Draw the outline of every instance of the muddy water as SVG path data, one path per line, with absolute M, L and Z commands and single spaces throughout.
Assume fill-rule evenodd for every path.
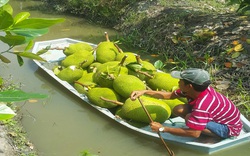
M 14 59 L 10 65 L 1 65 L 1 75 L 16 82 L 21 82 L 23 91 L 43 93 L 49 95 L 49 99 L 40 100 L 36 103 L 18 103 L 21 109 L 20 112 L 22 115 L 22 122 L 29 138 L 38 150 L 39 155 L 44 156 L 80 156 L 81 152 L 85 150 L 100 156 L 132 156 L 136 155 L 147 156 L 164 156 L 169 155 L 159 139 L 151 138 L 131 130 L 113 121 L 76 97 L 41 70 L 32 61 L 25 59 L 25 64 L 20 68 L 16 62 L 16 58 L 9 54 L 7 57 Z M 42 40 L 55 39 L 65 37 L 84 40 L 90 42 L 97 43 L 103 39 L 103 32 L 108 31 L 111 37 L 117 35 L 116 31 L 91 24 L 79 18 L 60 15 L 51 15 L 37 11 L 28 10 L 27 6 L 37 5 L 37 1 L 29 1 L 11 0 L 11 4 L 14 8 L 14 12 L 29 11 L 33 17 L 62 17 L 66 19 L 66 22 L 52 27 L 49 33 L 36 40 Z M 245 156 L 249 155 L 250 151 L 250 143 L 248 143 L 213 154 L 211 156 L 234 156 L 238 154 Z M 167 141 L 168 146 L 175 152 L 176 156 L 209 156 L 206 154 L 197 152 Z

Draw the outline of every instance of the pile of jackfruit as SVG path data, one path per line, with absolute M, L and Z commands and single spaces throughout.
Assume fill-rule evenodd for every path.
M 85 94 L 91 103 L 100 107 L 109 109 L 114 115 L 132 123 L 149 123 L 149 120 L 138 99 L 133 101 L 129 98 L 132 91 L 149 89 L 156 90 L 173 91 L 173 88 L 178 88 L 178 79 L 172 78 L 170 74 L 157 70 L 154 65 L 147 61 L 141 59 L 140 56 L 135 53 L 122 51 L 115 43 L 110 41 L 107 33 L 105 32 L 106 40 L 98 44 L 97 47 L 93 47 L 89 44 L 84 42 L 74 43 L 70 44 L 67 48 L 66 46 L 63 51 L 66 57 L 57 64 L 53 69 L 55 75 L 62 80 L 69 83 L 81 94 Z M 154 121 L 161 122 L 166 121 L 169 117 L 173 116 L 172 111 L 175 106 L 179 104 L 183 104 L 184 102 L 178 99 L 172 100 L 166 100 L 158 99 L 144 95 L 141 96 L 141 100 Z

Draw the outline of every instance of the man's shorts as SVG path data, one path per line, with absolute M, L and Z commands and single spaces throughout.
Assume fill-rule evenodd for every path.
M 218 123 L 211 121 L 207 123 L 206 128 L 215 134 L 221 137 L 222 138 L 226 138 L 230 137 L 229 134 L 229 130 L 227 126 L 223 124 Z

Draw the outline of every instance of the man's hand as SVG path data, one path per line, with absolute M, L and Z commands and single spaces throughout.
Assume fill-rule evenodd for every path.
M 130 99 L 134 101 L 135 100 L 139 97 L 145 93 L 145 91 L 143 90 L 141 91 L 133 91 L 130 96 Z
M 152 131 L 157 132 L 159 132 L 159 128 L 163 127 L 163 125 L 157 122 L 151 122 L 150 124 Z

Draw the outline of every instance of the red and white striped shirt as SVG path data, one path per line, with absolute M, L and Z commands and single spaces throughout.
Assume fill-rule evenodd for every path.
M 188 127 L 197 130 L 202 130 L 206 128 L 206 124 L 210 121 L 214 121 L 214 122 L 227 125 L 229 129 L 229 135 L 232 136 L 238 136 L 243 126 L 241 121 L 240 118 L 240 113 L 238 109 L 236 107 L 230 100 L 220 93 L 216 92 L 212 87 L 208 87 L 205 91 L 201 92 L 197 99 L 191 99 L 187 97 L 188 101 L 189 99 L 189 103 L 192 107 L 192 110 L 191 115 L 186 124 Z M 175 91 L 175 94 L 182 97 L 185 96 L 179 89 Z

